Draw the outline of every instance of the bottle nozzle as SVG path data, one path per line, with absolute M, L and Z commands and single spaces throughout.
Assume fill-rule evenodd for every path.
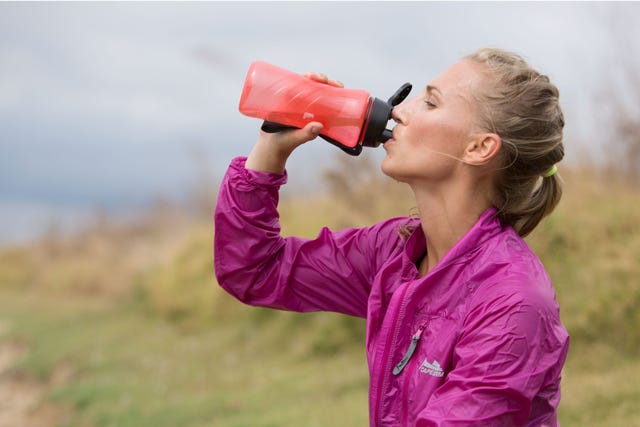
M 389 98 L 387 102 L 393 107 L 398 105 L 408 96 L 412 89 L 412 84 L 408 83 L 405 83 Z M 392 138 L 392 130 L 384 129 L 381 134 L 379 140 L 381 143 L 385 143 L 387 141 Z M 389 119 L 391 119 L 393 108 L 392 109 L 389 114 Z
M 381 143 L 384 143 L 388 141 L 388 140 L 392 138 L 392 130 L 386 129 L 384 129 L 379 139 L 380 144 Z
M 412 83 L 405 83 L 389 98 L 387 102 L 393 107 L 394 107 L 401 103 L 409 94 L 412 89 Z

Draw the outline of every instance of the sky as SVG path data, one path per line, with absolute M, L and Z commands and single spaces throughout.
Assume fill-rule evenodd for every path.
M 385 100 L 404 82 L 413 82 L 415 93 L 459 58 L 486 45 L 516 51 L 558 85 L 566 118 L 567 163 L 607 151 L 599 136 L 605 126 L 598 104 L 624 58 L 640 57 L 636 43 L 626 44 L 625 38 L 639 39 L 640 3 L 553 2 L 197 2 L 0 2 L 0 243 L 19 241 L 35 236 L 54 223 L 63 226 L 79 223 L 98 209 L 116 213 L 136 211 L 161 198 L 182 201 L 205 179 L 217 184 L 232 157 L 249 154 L 261 122 L 238 113 L 238 103 L 247 70 L 252 61 L 263 60 L 295 72 L 320 71 L 343 82 L 346 87 L 366 90 Z M 319 139 L 299 149 L 288 162 L 291 192 L 318 190 L 321 173 L 343 152 Z M 369 155 L 380 159 L 384 150 L 371 148 Z

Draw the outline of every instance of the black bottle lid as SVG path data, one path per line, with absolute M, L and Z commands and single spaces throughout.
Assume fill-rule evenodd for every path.
M 362 145 L 369 147 L 376 147 L 390 139 L 392 135 L 391 130 L 386 129 L 386 125 L 391 118 L 391 114 L 394 107 L 403 101 L 411 91 L 412 87 L 411 83 L 404 83 L 386 102 L 377 98 L 370 100 L 370 108 L 364 136 L 362 140 Z
M 374 98 L 370 107 L 365 133 L 362 142 L 362 146 L 373 147 L 377 147 L 382 142 L 386 142 L 380 140 L 383 132 L 386 128 L 386 126 L 390 118 L 393 107 L 389 103 L 379 99 L 380 98 Z

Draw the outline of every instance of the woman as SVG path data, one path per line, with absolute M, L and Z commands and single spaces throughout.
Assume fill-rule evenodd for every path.
M 393 138 L 383 145 L 387 153 L 381 170 L 393 179 L 407 183 L 414 192 L 420 218 L 394 218 L 366 228 L 337 231 L 323 229 L 315 240 L 280 236 L 277 211 L 278 189 L 286 181 L 285 162 L 295 148 L 317 136 L 323 125 L 314 121 L 302 129 L 261 135 L 247 159 L 234 159 L 223 182 L 216 209 L 215 264 L 220 285 L 246 304 L 298 311 L 328 310 L 367 318 L 366 346 L 370 373 L 370 426 L 466 426 L 557 425 L 561 370 L 568 350 L 568 336 L 560 320 L 558 307 L 548 274 L 523 239 L 559 202 L 561 190 L 555 164 L 563 158 L 562 131 L 564 124 L 556 87 L 515 54 L 485 48 L 459 61 L 431 82 L 418 97 L 405 101 L 393 110 Z M 310 77 L 338 86 L 321 74 Z

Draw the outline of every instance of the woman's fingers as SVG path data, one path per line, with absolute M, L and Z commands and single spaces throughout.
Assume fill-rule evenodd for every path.
M 278 143 L 286 147 L 294 148 L 317 137 L 322 129 L 323 125 L 318 122 L 311 122 L 300 129 L 295 129 L 277 133 Z
M 304 76 L 305 77 L 318 82 L 330 85 L 336 87 L 340 87 L 340 88 L 344 87 L 343 83 L 337 80 L 335 80 L 329 79 L 327 75 L 323 73 L 313 72 L 309 72 L 311 73 L 305 73 Z
M 274 150 L 281 151 L 288 153 L 292 151 L 298 146 L 317 137 L 324 126 L 319 122 L 310 122 L 300 129 L 293 129 L 272 133 L 260 132 L 260 139 L 262 139 L 269 144 L 271 144 Z

